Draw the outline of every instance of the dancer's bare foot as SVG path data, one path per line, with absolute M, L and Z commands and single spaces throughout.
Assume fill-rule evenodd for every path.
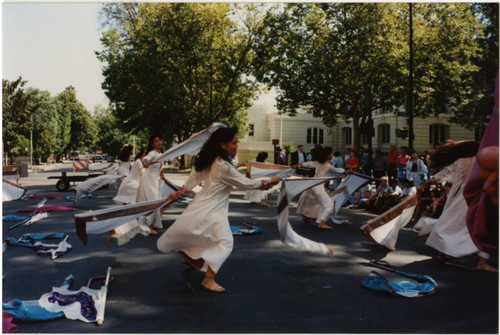
M 328 257 L 332 258 L 333 257 L 334 249 L 332 246 L 328 246 L 327 244 L 327 247 L 329 251 Z
M 203 279 L 202 283 L 202 287 L 210 291 L 219 293 L 227 291 L 224 288 L 215 282 L 214 277 L 208 276 L 207 276 Z
M 151 236 L 152 235 L 155 235 L 160 234 L 150 226 L 148 226 L 150 231 Z
M 105 246 L 107 248 L 111 243 L 113 239 L 116 235 L 115 230 L 111 230 Z
M 260 205 L 263 206 L 270 207 L 270 204 L 266 203 L 265 201 L 261 201 Z
M 332 227 L 328 225 L 323 221 L 321 221 L 318 226 L 318 228 L 323 229 L 332 229 Z
M 498 272 L 498 269 L 495 268 L 487 263 L 487 260 L 483 258 L 479 258 L 479 260 L 477 264 L 476 269 L 480 271 L 494 272 Z

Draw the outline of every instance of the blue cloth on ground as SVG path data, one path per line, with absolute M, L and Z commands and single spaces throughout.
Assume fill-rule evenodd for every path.
M 2 219 L 4 221 L 21 221 L 29 218 L 33 216 L 35 214 L 33 213 L 32 213 L 27 216 L 25 216 L 23 217 L 12 214 L 4 216 Z
M 251 226 L 251 228 L 242 228 L 230 225 L 230 230 L 231 228 L 232 235 L 248 235 L 259 234 L 263 231 L 262 230 L 260 227 L 256 226 Z
M 420 277 L 421 279 L 419 283 L 411 282 L 407 280 L 399 281 L 393 281 L 389 282 L 385 277 L 374 271 L 372 273 L 362 281 L 362 285 L 367 288 L 378 291 L 385 291 L 397 296 L 410 297 L 408 298 L 419 297 L 433 293 L 434 293 L 437 287 L 437 283 L 430 277 L 425 275 Z

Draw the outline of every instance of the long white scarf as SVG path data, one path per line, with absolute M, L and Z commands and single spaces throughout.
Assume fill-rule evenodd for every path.
M 79 238 L 86 244 L 88 238 L 88 234 L 99 234 L 108 232 L 122 225 L 138 218 L 141 216 L 146 216 L 157 213 L 160 208 L 170 205 L 172 202 L 167 199 L 161 199 L 114 207 L 107 209 L 103 209 L 75 215 L 76 230 Z
M 275 176 L 282 177 L 291 175 L 296 171 L 287 166 L 258 162 L 246 162 L 247 170 L 247 176 L 252 179 L 267 178 Z
M 410 220 L 416 207 L 417 201 L 417 194 L 406 198 L 401 202 L 387 211 L 375 218 L 370 220 L 364 225 L 361 228 L 364 234 L 373 242 L 384 246 L 391 250 L 395 250 L 395 247 L 399 232 Z
M 3 201 L 8 201 L 17 200 L 23 197 L 24 195 L 28 190 L 25 188 L 15 184 L 7 180 L 3 179 Z
M 332 195 L 332 200 L 334 203 L 334 215 L 336 215 L 340 209 L 343 204 L 349 196 L 355 192 L 360 188 L 370 183 L 372 179 L 368 176 L 362 174 L 354 173 L 350 173 L 342 181 Z
M 89 194 L 95 191 L 104 186 L 113 182 L 119 178 L 123 178 L 123 176 L 117 175 L 110 175 L 107 174 L 88 179 L 80 184 L 74 187 L 76 193 L 74 198 L 74 202 L 77 203 L 78 199 L 82 196 L 83 193 Z
M 171 148 L 157 158 L 155 162 L 150 162 L 150 164 L 157 162 L 164 161 L 168 161 L 173 159 L 179 156 L 186 155 L 196 155 L 201 149 L 205 143 L 210 137 L 217 129 L 227 127 L 221 123 L 213 123 L 210 127 L 192 136 L 187 140 Z
M 298 250 L 305 251 L 328 256 L 330 252 L 325 244 L 313 241 L 298 235 L 293 229 L 288 221 L 289 215 L 289 209 L 288 204 L 298 194 L 310 188 L 323 183 L 334 178 L 328 177 L 322 178 L 290 178 L 283 180 L 280 192 L 278 198 L 278 217 L 277 221 L 280 234 L 281 241 L 287 245 Z

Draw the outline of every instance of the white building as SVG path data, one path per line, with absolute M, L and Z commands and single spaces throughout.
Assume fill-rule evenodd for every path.
M 273 139 L 279 139 L 279 146 L 283 147 L 283 143 L 293 142 L 295 151 L 298 144 L 303 144 L 307 152 L 317 143 L 330 146 L 335 150 L 345 151 L 345 148 L 351 147 L 353 142 L 352 133 L 352 124 L 340 120 L 337 125 L 331 128 L 323 124 L 321 120 L 300 109 L 296 117 L 278 114 L 278 110 L 270 105 L 254 105 L 248 111 L 248 123 L 250 130 L 249 134 L 240 140 L 238 158 L 240 162 L 254 159 L 260 151 L 266 151 L 269 155 L 268 162 L 272 163 L 274 147 L 272 143 Z M 412 146 L 419 152 L 431 149 L 434 144 L 448 139 L 457 140 L 479 139 L 485 129 L 468 130 L 458 125 L 449 122 L 450 114 L 443 114 L 436 116 L 430 116 L 426 118 L 414 118 L 414 132 L 415 138 Z M 403 113 L 385 113 L 381 111 L 373 114 L 374 130 L 374 136 L 371 141 L 373 150 L 380 149 L 384 152 L 389 151 L 389 145 L 393 144 L 398 148 L 402 146 L 408 146 L 408 140 L 395 136 L 402 130 L 407 130 L 408 117 Z M 361 145 L 366 146 L 367 142 L 366 136 L 362 136 L 360 141 Z

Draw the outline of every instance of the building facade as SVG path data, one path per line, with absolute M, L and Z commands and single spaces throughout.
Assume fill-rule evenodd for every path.
M 269 155 L 268 162 L 272 163 L 274 148 L 271 140 L 278 139 L 281 147 L 286 143 L 293 142 L 295 151 L 298 144 L 303 144 L 307 153 L 316 144 L 322 144 L 343 152 L 353 144 L 353 137 L 352 124 L 347 121 L 340 120 L 335 127 L 328 127 L 322 123 L 321 118 L 316 118 L 303 110 L 299 110 L 297 116 L 291 117 L 287 115 L 279 114 L 277 109 L 270 105 L 254 105 L 248 111 L 250 133 L 240 140 L 238 158 L 240 162 L 254 159 L 260 151 L 266 151 Z M 434 144 L 450 139 L 456 141 L 461 140 L 480 139 L 483 129 L 468 130 L 458 125 L 448 122 L 452 114 L 443 114 L 436 116 L 430 116 L 425 118 L 414 118 L 414 136 L 413 147 L 419 153 L 432 148 Z M 372 150 L 379 149 L 387 153 L 391 144 L 397 147 L 408 146 L 408 138 L 402 138 L 408 129 L 408 117 L 403 113 L 386 113 L 380 111 L 373 114 L 374 135 L 372 139 Z M 367 137 L 362 135 L 360 141 L 361 145 L 366 147 Z

